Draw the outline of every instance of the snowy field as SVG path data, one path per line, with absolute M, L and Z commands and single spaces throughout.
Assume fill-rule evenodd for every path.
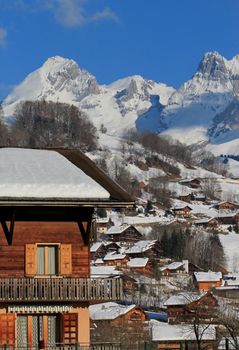
M 231 272 L 239 272 L 239 234 L 234 233 L 230 232 L 229 234 L 220 234 L 219 237 L 224 249 L 226 260 L 226 266 L 230 273 Z

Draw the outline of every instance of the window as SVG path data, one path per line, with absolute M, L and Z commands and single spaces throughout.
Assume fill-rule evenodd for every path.
M 34 243 L 36 244 L 26 244 L 25 249 L 25 274 L 29 276 L 33 276 L 38 275 L 42 276 L 45 275 L 59 275 L 68 276 L 72 274 L 72 259 L 71 244 L 56 243 L 54 244 Z
M 37 248 L 37 274 L 40 275 L 57 275 L 59 272 L 59 265 L 58 260 L 59 262 L 58 251 L 58 245 L 48 245 L 50 246 L 42 245 L 38 245 Z

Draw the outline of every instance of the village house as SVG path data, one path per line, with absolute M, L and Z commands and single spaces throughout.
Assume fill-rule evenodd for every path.
M 184 260 L 180 262 L 173 262 L 164 266 L 160 267 L 161 276 L 166 277 L 174 276 L 177 274 L 188 274 L 188 260 Z
M 191 201 L 193 197 L 191 196 L 193 196 L 192 193 L 186 193 L 188 194 L 183 193 L 181 194 L 179 194 L 177 198 L 182 201 L 186 202 L 190 202 Z
M 89 302 L 120 300 L 122 293 L 120 278 L 104 279 L 90 279 L 90 262 L 89 247 L 92 219 L 94 208 L 101 207 L 123 207 L 133 204 L 131 197 L 106 176 L 93 162 L 79 151 L 61 149 L 55 150 L 46 150 L 7 148 L 1 148 L 0 153 L 0 204 L 2 233 L 0 237 L 0 346 L 12 346 L 18 348 L 54 347 L 57 343 L 66 346 L 90 344 Z
M 239 211 L 235 211 L 233 212 L 220 212 L 217 217 L 217 219 L 220 224 L 233 225 L 238 224 L 239 222 Z
M 97 233 L 101 234 L 105 234 L 107 231 L 113 224 L 109 218 L 108 217 L 106 218 L 97 218 L 96 221 L 96 227 Z
M 206 197 L 203 193 L 195 192 L 192 194 L 192 200 L 195 201 L 200 202 L 204 202 L 206 201 Z
M 179 217 L 181 217 L 188 218 L 190 215 L 191 210 L 192 212 L 192 208 L 190 206 L 186 205 L 179 205 L 177 206 L 176 206 L 172 208 L 171 209 L 174 214 L 175 215 Z
M 121 343 L 123 349 L 136 349 L 141 341 L 143 345 L 145 341 L 150 340 L 150 330 L 148 326 L 147 315 L 141 308 L 134 305 L 123 305 L 112 302 L 108 302 L 106 303 L 96 304 L 90 306 L 90 317 L 92 322 L 91 333 L 92 339 L 96 342 L 111 342 L 113 341 Z
M 239 203 L 233 203 L 228 201 L 224 201 L 222 202 L 216 203 L 214 206 L 215 209 L 220 210 L 235 211 L 239 209 Z
M 123 224 L 119 226 L 112 226 L 105 234 L 108 239 L 115 242 L 121 242 L 122 244 L 129 245 L 133 245 L 136 241 L 140 240 L 144 237 L 143 236 L 134 226 L 126 224 Z
M 112 252 L 114 253 L 108 253 L 103 259 L 103 264 L 105 265 L 112 266 L 116 266 L 117 268 L 121 268 L 121 269 L 126 267 L 129 259 L 125 254 L 117 253 L 119 254 Z M 97 265 L 97 261 L 96 259 L 96 263 Z
M 141 240 L 136 242 L 130 247 L 125 249 L 124 252 L 126 255 L 132 258 L 141 257 L 149 257 L 150 259 L 154 259 L 159 260 L 162 250 L 161 252 L 160 242 L 157 240 Z
M 204 219 L 197 220 L 192 223 L 196 226 L 198 226 L 203 227 L 203 228 L 212 230 L 216 230 L 218 227 L 218 220 L 215 218 L 202 218 Z
M 136 273 L 137 273 L 148 276 L 152 275 L 153 271 L 152 263 L 149 258 L 133 258 L 129 260 L 127 264 L 127 267 L 131 272 Z
M 176 324 L 188 322 L 192 322 L 195 318 L 200 319 L 200 322 L 207 323 L 207 322 L 211 323 L 214 317 L 216 323 L 216 314 L 215 310 L 218 305 L 217 299 L 211 292 L 207 292 L 202 294 L 195 292 L 182 292 L 177 294 L 170 297 L 163 305 L 167 307 L 168 323 L 176 323 Z
M 103 242 L 96 242 L 92 244 L 90 248 L 90 257 L 91 261 L 93 261 L 97 259 L 102 258 L 106 255 L 107 251 L 107 250 Z
M 222 273 L 220 272 L 209 271 L 207 272 L 194 272 L 193 275 L 194 280 L 198 290 L 203 292 L 211 290 L 214 287 L 218 287 L 222 285 Z
M 195 189 L 200 188 L 201 184 L 201 180 L 197 178 L 192 178 L 190 179 L 184 179 L 179 181 L 180 184 L 188 187 L 193 188 Z
M 104 258 L 105 255 L 109 253 L 119 253 L 119 252 L 121 248 L 120 244 L 115 243 L 117 242 L 100 241 L 99 242 L 95 242 L 91 245 L 90 249 L 90 253 L 91 261 Z
M 138 288 L 137 283 L 137 282 L 134 278 L 119 270 L 114 266 L 96 266 L 92 265 L 91 268 L 91 276 L 92 278 L 101 279 L 105 279 L 119 278 L 122 280 L 123 288 L 123 293 L 133 293 Z
M 159 350 L 193 350 L 197 349 L 196 337 L 195 333 L 193 329 L 193 325 L 190 326 L 189 324 L 185 325 L 184 324 L 178 325 L 174 325 L 154 320 L 151 320 L 150 323 L 152 330 L 152 340 L 155 346 L 154 349 Z M 213 350 L 215 349 L 216 339 L 216 327 L 213 325 L 209 325 L 199 324 L 199 331 L 200 337 L 202 341 L 201 346 L 202 349 Z

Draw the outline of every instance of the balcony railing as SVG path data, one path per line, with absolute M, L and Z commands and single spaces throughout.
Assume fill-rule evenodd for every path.
M 118 300 L 122 299 L 122 281 L 120 278 L 104 279 L 80 278 L 11 278 L 4 278 L 0 277 L 0 302 L 37 302 L 41 301 L 54 302 L 62 301 L 66 302 L 79 301 L 103 301 Z

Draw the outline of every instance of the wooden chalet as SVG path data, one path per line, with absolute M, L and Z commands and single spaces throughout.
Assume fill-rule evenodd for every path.
M 131 272 L 140 274 L 148 276 L 150 276 L 153 274 L 153 270 L 152 263 L 149 258 L 133 258 L 129 260 L 127 264 L 127 267 Z
M 147 257 L 151 259 L 155 259 L 159 260 L 162 252 L 160 244 L 161 243 L 157 240 L 142 240 L 135 242 L 132 246 L 126 249 L 125 249 L 124 253 L 131 258 L 134 258 Z
M 216 323 L 216 309 L 218 305 L 217 299 L 211 292 L 207 292 L 203 294 L 199 294 L 194 292 L 183 292 L 172 296 L 163 304 L 167 307 L 168 323 L 172 324 L 189 323 L 197 317 L 199 319 L 204 323 L 211 323 L 214 318 Z
M 199 226 L 204 228 L 207 229 L 211 229 L 213 230 L 218 228 L 218 220 L 215 218 L 202 218 L 204 219 L 197 220 L 192 223 L 196 226 Z
M 116 226 L 112 226 L 106 233 L 106 237 L 110 240 L 116 242 L 123 242 L 121 243 L 127 245 L 131 245 L 133 244 L 137 241 L 141 240 L 143 236 L 133 225 L 123 224 L 124 225 Z
M 220 224 L 233 225 L 238 224 L 239 222 L 239 211 L 234 211 L 236 212 L 223 212 L 225 213 L 220 212 L 217 217 L 217 219 Z
M 90 250 L 90 256 L 92 261 L 99 259 L 103 259 L 106 254 L 109 253 L 118 253 L 120 249 L 120 245 L 114 242 L 103 241 L 101 242 L 95 242 L 91 245 Z
M 179 217 L 183 217 L 186 218 L 190 216 L 190 211 L 191 213 L 192 209 L 190 206 L 186 205 L 181 205 L 179 206 L 174 207 L 170 210 L 172 210 L 174 214 L 175 215 Z
M 60 344 L 63 346 L 90 345 L 89 302 L 117 300 L 121 298 L 122 292 L 121 282 L 119 278 L 94 279 L 90 277 L 90 260 L 89 247 L 92 218 L 95 207 L 122 207 L 132 205 L 132 198 L 104 174 L 92 161 L 79 151 L 62 149 L 54 150 L 22 149 L 16 148 L 1 148 L 0 153 L 0 221 L 1 225 L 0 250 L 0 346 L 7 346 L 16 348 L 53 347 Z
M 123 293 L 131 293 L 138 289 L 137 281 L 133 278 L 125 273 L 121 270 L 116 270 L 118 269 L 114 266 L 107 266 L 103 265 L 99 266 L 93 266 L 95 265 L 91 266 L 91 277 L 96 278 L 108 278 L 106 279 L 113 278 L 121 278 L 123 287 Z
M 169 277 L 174 276 L 178 274 L 188 274 L 188 260 L 182 260 L 184 261 L 173 262 L 164 266 L 163 265 L 160 269 L 160 272 L 162 277 Z
M 193 178 L 189 179 L 184 179 L 179 182 L 182 185 L 187 186 L 187 187 L 196 189 L 201 187 L 201 180 L 197 178 Z
M 199 271 L 201 272 L 194 272 L 193 274 L 193 278 L 197 288 L 198 288 L 199 291 L 203 292 L 208 291 L 215 287 L 218 287 L 222 285 L 222 273 L 220 272 L 209 271 L 207 272 L 203 272 Z
M 107 250 L 103 242 L 95 242 L 91 245 L 90 250 L 90 257 L 91 261 L 93 261 L 97 259 L 102 258 L 106 255 L 107 251 Z
M 113 225 L 112 221 L 108 218 L 97 218 L 96 221 L 96 229 L 97 233 L 101 234 L 105 234 L 109 228 Z
M 182 201 L 188 202 L 192 202 L 191 201 L 193 197 L 192 198 L 192 193 L 187 193 L 189 194 L 182 194 L 178 195 L 178 196 L 177 198 Z
M 193 330 L 193 325 L 174 325 L 163 322 L 153 320 L 151 321 L 152 329 L 152 339 L 154 346 L 153 348 L 156 350 L 194 350 L 198 348 L 197 343 L 195 332 Z M 203 323 L 199 325 L 199 332 L 201 340 L 201 349 L 214 350 L 216 345 L 217 338 L 216 337 L 216 327 L 213 325 L 204 325 Z
M 239 203 L 235 203 L 227 201 L 223 201 L 223 202 L 218 203 L 214 205 L 215 209 L 220 210 L 229 210 L 234 211 L 238 209 L 239 209 Z
M 143 344 L 150 339 L 150 331 L 148 326 L 147 315 L 141 308 L 135 305 L 123 305 L 112 302 L 97 304 L 90 306 L 90 317 L 92 321 L 91 334 L 95 342 L 111 342 L 113 340 L 122 344 L 121 349 L 137 349 L 139 345 L 139 342 Z M 100 349 L 109 349 L 111 348 L 106 346 Z
M 103 260 L 103 264 L 109 266 L 115 266 L 118 268 L 125 268 L 127 265 L 129 259 L 125 254 L 109 253 L 101 260 Z

